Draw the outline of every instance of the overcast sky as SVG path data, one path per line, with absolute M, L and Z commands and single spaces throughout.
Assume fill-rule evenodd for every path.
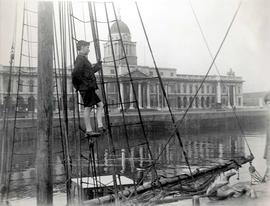
M 154 54 L 156 60 L 159 67 L 170 67 L 177 68 L 178 74 L 205 74 L 211 62 L 211 58 L 209 54 L 191 9 L 190 0 L 137 0 L 146 28 Z M 216 61 L 218 67 L 221 74 L 225 74 L 231 68 L 235 71 L 236 75 L 242 76 L 244 80 L 244 92 L 261 91 L 270 90 L 269 72 L 270 54 L 270 0 L 243 0 L 242 5 L 229 34 Z M 213 54 L 215 54 L 223 38 L 240 0 L 191 0 L 193 6 L 210 47 Z M 17 13 L 17 31 L 16 52 L 20 47 L 20 26 L 22 23 L 22 4 L 21 0 L 16 11 L 15 0 L 0 0 L 0 64 L 8 65 L 9 57 L 9 52 L 12 42 L 14 30 L 15 14 Z M 133 41 L 137 42 L 137 49 L 138 63 L 141 65 L 153 66 L 152 61 L 139 20 L 134 1 L 128 0 L 116 0 L 115 3 L 116 8 L 122 19 L 129 27 Z M 87 8 L 81 3 L 74 4 L 75 15 L 88 19 Z M 103 7 L 97 5 L 98 18 L 104 20 Z M 108 32 L 101 25 L 100 34 L 101 38 L 107 38 Z M 84 33 L 82 25 L 77 27 L 79 38 L 84 38 Z M 86 30 L 86 39 L 90 41 L 90 29 Z M 218 74 L 213 67 L 211 74 Z M 28 3 L 29 7 L 33 6 L 33 10 L 35 3 Z M 37 22 L 33 19 L 32 25 Z

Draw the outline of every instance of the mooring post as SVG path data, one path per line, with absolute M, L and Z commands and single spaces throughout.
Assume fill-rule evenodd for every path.
M 267 109 L 266 126 L 266 143 L 264 157 L 266 160 L 266 164 L 267 168 L 263 179 L 267 181 L 269 181 L 270 179 L 270 94 L 268 94 L 265 96 L 264 103 L 265 101 L 265 106 Z
M 192 206 L 200 206 L 200 197 L 197 195 L 196 195 L 192 197 Z
M 52 171 L 52 135 L 53 121 L 52 123 L 53 115 L 53 87 L 52 89 L 53 81 L 53 19 L 53 3 L 49 1 L 39 1 L 38 4 L 38 76 L 37 121 L 37 143 L 36 166 L 37 206 L 51 206 L 53 203 L 53 194 Z

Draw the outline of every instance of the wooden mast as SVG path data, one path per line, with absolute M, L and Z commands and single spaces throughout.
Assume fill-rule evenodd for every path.
M 39 1 L 38 4 L 38 97 L 37 102 L 37 143 L 36 164 L 36 168 L 37 176 L 36 174 L 37 194 L 37 205 L 39 206 L 52 205 L 53 201 L 53 194 L 52 171 L 52 135 L 53 103 L 53 87 L 52 89 L 53 81 L 53 12 L 53 3 L 46 1 Z

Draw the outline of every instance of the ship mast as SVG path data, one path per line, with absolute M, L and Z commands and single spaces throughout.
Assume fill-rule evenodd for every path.
M 46 1 L 39 1 L 38 4 L 38 87 L 37 120 L 37 143 L 36 164 L 36 168 L 37 176 L 36 174 L 37 198 L 37 205 L 40 206 L 48 205 L 52 205 L 53 201 L 53 193 L 52 170 L 52 143 L 53 135 L 52 137 L 53 103 L 53 87 L 52 89 L 53 81 L 53 12 L 53 3 Z

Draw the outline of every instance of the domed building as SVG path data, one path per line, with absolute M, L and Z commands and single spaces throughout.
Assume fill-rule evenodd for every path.
M 128 64 L 133 80 L 137 96 L 138 103 L 141 108 L 150 109 L 166 109 L 166 103 L 163 97 L 161 88 L 158 81 L 155 68 L 137 64 L 136 42 L 132 41 L 132 38 L 130 30 L 126 23 L 119 19 L 118 26 L 115 21 L 110 27 L 114 54 L 113 56 L 110 39 L 110 35 L 108 35 L 108 40 L 104 45 L 104 63 L 103 68 L 104 76 L 108 82 L 105 86 L 107 93 L 109 103 L 113 104 L 118 102 L 119 98 L 117 84 L 113 82 L 116 77 L 116 71 L 119 77 L 121 95 L 125 102 L 134 102 L 133 92 L 129 80 L 129 76 L 126 61 L 124 58 L 124 50 L 127 57 Z M 198 95 L 192 105 L 193 108 L 209 108 L 218 106 L 242 106 L 243 102 L 242 91 L 242 85 L 243 81 L 241 77 L 237 77 L 231 69 L 227 74 L 227 76 L 208 76 Z M 204 77 L 200 75 L 192 75 L 176 74 L 177 68 L 159 68 L 160 75 L 161 75 L 170 104 L 175 109 L 187 108 Z M 134 103 L 123 105 L 127 108 L 134 109 Z M 124 46 L 121 45 L 120 38 L 120 34 L 122 38 Z
M 138 103 L 140 108 L 149 109 L 167 110 L 165 98 L 163 96 L 159 81 L 158 81 L 155 68 L 137 64 L 136 42 L 132 41 L 131 29 L 121 19 L 118 23 L 114 22 L 110 27 L 113 46 L 114 56 L 113 54 L 110 39 L 110 35 L 108 35 L 108 41 L 104 43 L 103 68 L 105 87 L 108 102 L 110 105 L 110 109 L 119 109 L 119 89 L 126 109 L 135 109 L 133 91 L 130 82 L 130 78 L 124 53 L 126 54 L 130 73 L 132 77 Z M 242 85 L 244 81 L 231 70 L 224 76 L 208 76 L 201 88 L 191 107 L 197 109 L 202 109 L 215 107 L 218 105 L 224 107 L 236 106 L 239 107 L 243 105 Z M 159 68 L 159 72 L 162 78 L 166 93 L 172 109 L 179 110 L 187 108 L 203 79 L 204 75 L 195 75 L 177 74 L 177 68 Z M 33 67 L 23 67 L 22 70 L 19 95 L 19 108 L 28 111 L 36 111 L 37 89 L 37 73 L 37 68 Z M 9 70 L 9 66 L 0 65 L 0 111 L 6 100 Z M 71 69 L 69 66 L 67 80 L 68 103 L 70 111 L 73 107 L 73 96 L 72 98 L 73 87 L 71 81 Z M 17 79 L 16 74 L 12 77 L 11 86 L 11 92 L 10 101 L 14 106 L 16 99 Z M 54 90 L 53 104 L 56 111 L 57 105 L 56 90 Z M 116 79 L 116 73 L 117 71 L 120 88 L 118 87 Z M 120 34 L 123 40 L 123 46 L 119 40 Z
M 126 64 L 124 59 L 120 59 L 124 56 L 122 46 L 120 40 L 119 42 L 120 37 L 120 33 L 122 38 L 127 58 L 130 65 L 137 65 L 136 46 L 136 42 L 132 42 L 131 40 L 131 36 L 130 31 L 128 27 L 123 21 L 119 20 L 117 26 L 117 22 L 114 22 L 111 27 L 111 33 L 113 44 L 113 48 L 116 61 L 117 59 L 116 63 L 117 65 Z M 113 63 L 113 58 L 111 44 L 109 40 L 108 42 L 104 44 L 104 62 Z M 110 39 L 109 35 L 107 39 Z M 118 28 L 119 25 L 119 30 Z

